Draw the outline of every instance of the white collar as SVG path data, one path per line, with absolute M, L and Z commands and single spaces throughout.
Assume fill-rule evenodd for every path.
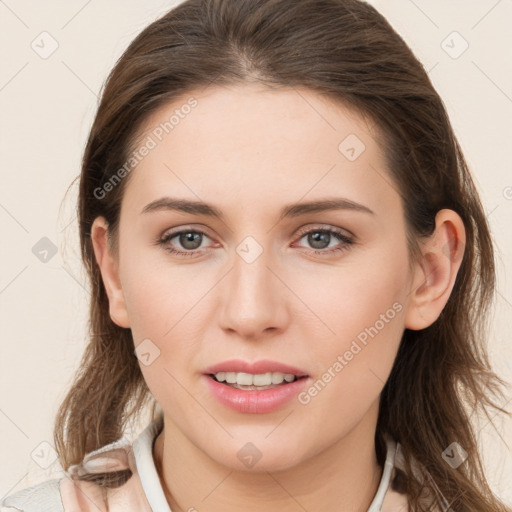
M 163 415 L 160 413 L 157 419 L 147 426 L 144 430 L 133 443 L 133 451 L 138 473 L 144 492 L 152 510 L 160 512 L 172 512 L 169 506 L 163 491 L 155 465 L 153 457 L 153 445 L 156 437 L 163 427 Z

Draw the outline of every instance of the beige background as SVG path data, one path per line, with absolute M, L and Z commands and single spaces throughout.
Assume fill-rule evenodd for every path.
M 49 476 L 58 468 L 52 461 L 52 425 L 55 411 L 66 390 L 86 340 L 87 288 L 79 262 L 76 218 L 74 214 L 76 183 L 65 197 L 66 190 L 78 173 L 80 160 L 103 81 L 120 54 L 140 30 L 175 4 L 171 1 L 113 0 L 56 0 L 41 2 L 25 0 L 0 0 L 0 33 L 3 64 L 0 69 L 1 161 L 0 215 L 1 229 L 0 301 L 2 334 L 0 361 L 0 497 Z M 512 0 L 373 0 L 375 4 L 419 56 L 446 105 L 480 191 L 498 249 L 499 291 L 491 327 L 490 351 L 496 371 L 510 381 L 512 377 L 512 197 L 512 71 L 510 63 Z M 497 432 L 483 421 L 479 431 L 490 482 L 496 493 L 512 505 L 512 422 L 497 416 Z M 55 245 L 57 254 L 48 253 L 46 262 L 41 261 L 32 250 L 35 245 L 41 251 Z M 508 407 L 512 408 L 512 392 L 507 392 Z M 44 54 L 58 43 L 58 47 L 50 56 Z

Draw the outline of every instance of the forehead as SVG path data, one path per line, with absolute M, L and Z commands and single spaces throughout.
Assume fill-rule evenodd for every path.
M 223 196 L 239 201 L 264 203 L 262 195 L 295 201 L 307 194 L 332 194 L 335 189 L 352 195 L 351 200 L 362 200 L 364 195 L 383 196 L 383 188 L 389 188 L 390 178 L 382 179 L 386 173 L 384 155 L 376 139 L 377 133 L 371 122 L 343 103 L 334 101 L 311 90 L 296 88 L 271 88 L 267 86 L 250 84 L 191 91 L 154 112 L 145 122 L 132 149 L 137 153 L 145 145 L 149 148 L 134 168 L 126 194 L 130 200 L 149 201 L 167 190 L 174 195 L 212 200 Z

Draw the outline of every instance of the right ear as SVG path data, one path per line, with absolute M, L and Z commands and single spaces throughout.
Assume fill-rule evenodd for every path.
M 98 264 L 109 301 L 109 313 L 112 320 L 116 325 L 126 328 L 130 327 L 130 324 L 118 271 L 118 262 L 112 253 L 108 245 L 107 235 L 108 231 L 108 224 L 104 217 L 96 217 L 91 227 L 91 239 L 96 260 Z

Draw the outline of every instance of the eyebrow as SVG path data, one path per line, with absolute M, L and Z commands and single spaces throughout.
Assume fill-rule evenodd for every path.
M 311 213 L 322 212 L 332 210 L 349 210 L 367 213 L 374 215 L 374 212 L 368 207 L 345 198 L 326 198 L 308 202 L 285 205 L 280 212 L 279 220 L 286 218 L 292 218 Z M 199 215 L 203 215 L 224 220 L 224 215 L 218 208 L 210 204 L 202 202 L 170 197 L 166 196 L 153 201 L 148 204 L 142 209 L 141 214 L 144 214 L 157 211 L 177 211 Z

